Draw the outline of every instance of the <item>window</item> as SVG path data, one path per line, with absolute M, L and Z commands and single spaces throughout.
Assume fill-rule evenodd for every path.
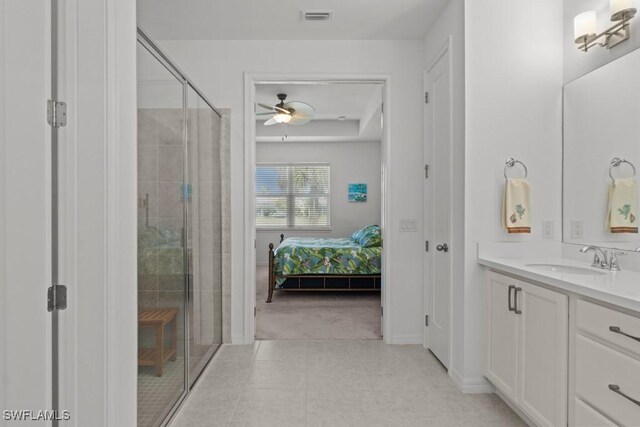
M 307 163 L 289 164 L 261 163 L 257 165 L 256 174 L 256 224 L 258 229 L 328 229 L 330 225 L 329 204 L 329 164 L 311 164 Z

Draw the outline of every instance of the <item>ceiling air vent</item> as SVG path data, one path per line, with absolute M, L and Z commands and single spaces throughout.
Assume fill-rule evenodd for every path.
M 331 20 L 333 15 L 333 11 L 301 11 L 301 20 L 306 21 L 326 21 Z

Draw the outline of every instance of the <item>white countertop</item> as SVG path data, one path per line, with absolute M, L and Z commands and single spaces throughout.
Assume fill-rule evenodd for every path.
M 586 263 L 566 258 L 512 258 L 480 254 L 478 259 L 478 263 L 494 270 L 509 273 L 527 279 L 543 283 L 555 288 L 626 308 L 640 313 L 640 272 L 630 271 L 611 272 L 607 270 L 593 269 L 597 272 L 602 272 L 606 274 L 581 275 L 542 270 L 535 267 L 527 266 L 527 264 L 556 264 L 592 268 Z

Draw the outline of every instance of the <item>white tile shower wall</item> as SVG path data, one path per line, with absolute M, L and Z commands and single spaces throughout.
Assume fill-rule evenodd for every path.
M 389 103 L 391 139 L 391 161 L 389 168 L 391 218 L 389 218 L 391 245 L 394 249 L 394 257 L 389 286 L 394 287 L 393 300 L 389 302 L 388 311 L 394 313 L 393 323 L 385 338 L 390 342 L 421 342 L 422 290 L 422 273 L 422 227 L 420 223 L 416 233 L 399 233 L 396 221 L 401 217 L 420 218 L 422 210 L 422 81 L 423 41 L 294 41 L 203 41 L 159 41 L 160 45 L 192 78 L 204 93 L 218 104 L 231 107 L 231 184 L 232 270 L 232 335 L 235 342 L 250 341 L 251 337 L 244 337 L 244 311 L 243 299 L 245 283 L 244 276 L 244 124 L 244 94 L 243 72 L 265 73 L 334 74 L 389 74 L 391 93 Z M 274 56 L 274 49 L 284 54 Z
M 631 21 L 631 39 L 611 49 L 596 47 L 585 53 L 576 48 L 573 35 L 573 20 L 576 14 L 589 10 L 595 10 L 597 14 L 598 30 L 602 31 L 611 25 L 608 0 L 564 0 L 564 31 L 562 43 L 564 50 L 563 54 L 564 70 L 564 82 L 567 83 L 640 47 L 640 21 L 637 17 Z
M 257 144 L 256 162 L 325 162 L 330 164 L 330 200 L 331 230 L 302 232 L 281 230 L 257 232 L 257 250 L 256 257 L 258 265 L 268 265 L 268 243 L 279 243 L 281 232 L 288 236 L 335 237 L 349 237 L 356 229 L 373 224 L 380 224 L 381 212 L 381 147 L 380 142 L 337 142 L 309 142 L 297 144 L 277 142 L 261 142 Z M 347 183 L 368 183 L 368 200 L 364 203 L 349 203 L 347 197 Z
M 561 207 L 562 135 L 561 118 L 563 71 L 562 65 L 563 5 L 555 0 L 531 0 L 515 2 L 508 0 L 498 0 L 489 2 L 465 1 L 466 125 L 465 230 L 464 363 L 461 373 L 465 378 L 481 378 L 483 374 L 482 351 L 482 319 L 483 281 L 482 270 L 476 262 L 478 241 L 530 242 L 543 240 L 540 226 L 543 219 L 553 221 L 559 225 L 561 220 Z M 527 164 L 532 190 L 532 210 L 534 227 L 531 235 L 509 236 L 501 228 L 500 213 L 504 180 L 503 171 L 505 159 L 511 156 L 518 157 Z

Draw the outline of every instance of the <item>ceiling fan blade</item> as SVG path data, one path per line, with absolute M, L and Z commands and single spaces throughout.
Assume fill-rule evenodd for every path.
M 285 114 L 291 114 L 289 110 L 282 108 L 281 108 L 277 106 L 273 106 L 273 109 L 278 112 Z
M 264 125 L 267 126 L 273 125 L 279 123 L 278 121 L 277 121 L 273 118 L 270 119 L 264 122 Z
M 293 109 L 292 119 L 287 124 L 294 125 L 301 125 L 307 123 L 312 120 L 315 115 L 315 109 L 310 105 L 303 102 L 294 101 L 289 103 L 285 104 L 285 107 Z
M 268 110 L 273 111 L 274 111 L 274 107 L 270 105 L 261 103 L 257 103 L 257 105 Z

